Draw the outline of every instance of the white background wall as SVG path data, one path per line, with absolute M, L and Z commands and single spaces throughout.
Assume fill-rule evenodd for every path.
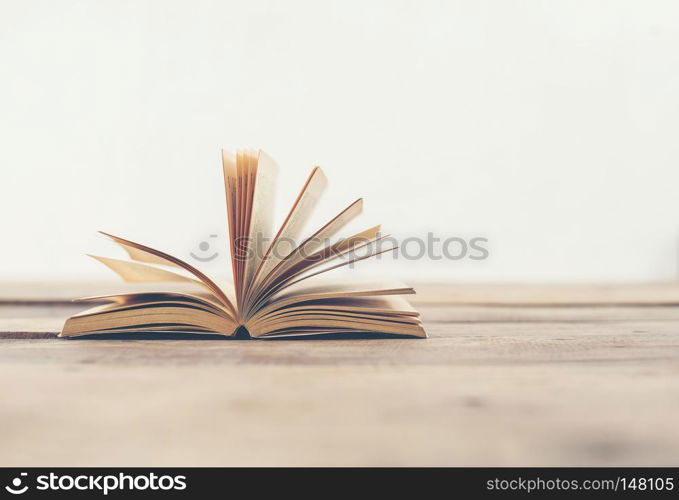
M 186 256 L 212 232 L 225 245 L 226 227 L 218 148 L 261 147 L 277 159 L 283 170 L 279 207 L 287 206 L 312 165 L 321 164 L 332 182 L 322 210 L 329 215 L 357 196 L 364 195 L 368 208 L 362 226 L 378 221 L 401 237 L 433 231 L 442 236 L 487 236 L 490 258 L 484 261 L 405 261 L 382 268 L 408 278 L 496 281 L 601 281 L 674 280 L 678 275 L 679 213 L 679 3 L 672 1 L 405 1 L 383 0 L 337 1 L 15 1 L 0 1 L 0 213 L 3 238 L 0 278 L 109 276 L 83 253 L 119 254 L 94 233 L 100 228 Z

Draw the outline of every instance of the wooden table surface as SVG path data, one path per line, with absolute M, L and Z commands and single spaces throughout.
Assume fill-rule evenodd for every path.
M 599 286 L 459 285 L 421 285 L 413 302 L 421 309 L 430 340 L 392 339 L 273 341 L 65 340 L 54 338 L 66 317 L 82 308 L 68 303 L 66 298 L 101 291 L 101 287 L 72 284 L 6 284 L 0 287 L 0 466 L 382 465 L 545 466 L 570 465 L 679 465 L 679 284 Z

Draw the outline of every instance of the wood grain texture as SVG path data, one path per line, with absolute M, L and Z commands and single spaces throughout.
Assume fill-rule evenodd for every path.
M 530 300 L 531 292 L 544 295 L 546 288 L 527 286 L 504 301 L 474 302 L 484 293 L 475 285 L 466 301 L 461 287 L 420 287 L 420 307 L 430 339 L 306 340 L 302 341 L 68 340 L 44 337 L 54 336 L 67 316 L 80 308 L 27 293 L 21 301 L 0 305 L 0 466 L 57 465 L 497 465 L 679 465 L 679 397 L 679 307 L 667 305 L 668 285 L 660 285 L 660 292 L 645 284 L 649 296 L 630 290 L 581 286 L 581 296 L 592 296 L 592 304 L 565 301 L 566 293 L 551 289 L 561 302 Z M 520 296 L 527 303 L 512 305 Z

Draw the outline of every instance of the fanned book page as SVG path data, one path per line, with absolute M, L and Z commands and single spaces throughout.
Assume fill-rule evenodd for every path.
M 278 168 L 274 161 L 262 151 L 244 150 L 233 154 L 223 151 L 222 156 L 233 279 L 232 285 L 221 286 L 195 267 L 164 252 L 106 233 L 102 233 L 124 249 L 130 261 L 92 255 L 126 281 L 148 284 L 148 291 L 77 299 L 94 306 L 67 319 L 60 336 L 75 337 L 115 334 L 192 334 L 264 339 L 343 334 L 343 337 L 365 333 L 426 338 L 419 313 L 401 296 L 416 293 L 412 288 L 399 283 L 356 283 L 333 280 L 331 271 L 394 249 L 381 247 L 385 237 L 380 234 L 380 226 L 374 226 L 333 242 L 329 240 L 362 212 L 363 199 L 354 201 L 320 228 L 296 244 L 290 243 L 299 240 L 327 184 L 326 177 L 318 166 L 312 170 L 280 228 L 274 233 L 272 207 Z

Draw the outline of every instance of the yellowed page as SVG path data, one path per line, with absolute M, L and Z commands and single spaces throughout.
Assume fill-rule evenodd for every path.
M 179 306 L 159 306 L 141 309 L 113 310 L 109 311 L 100 307 L 94 308 L 91 312 L 71 317 L 66 322 L 60 336 L 65 337 L 102 333 L 112 329 L 118 330 L 127 326 L 131 332 L 143 332 L 155 324 L 162 325 L 182 325 L 201 328 L 229 336 L 235 333 L 236 327 L 235 323 L 213 313 L 203 310 Z
M 257 156 L 255 166 L 255 179 L 253 189 L 251 207 L 251 218 L 247 237 L 249 242 L 250 256 L 246 263 L 244 278 L 244 288 L 248 289 L 263 258 L 263 253 L 254 246 L 259 242 L 271 240 L 273 230 L 275 190 L 278 172 L 278 168 L 276 164 L 267 154 L 260 150 Z
M 385 249 L 371 249 L 367 254 L 356 257 L 351 257 L 347 260 L 335 265 L 326 265 L 348 254 L 352 251 L 357 250 L 371 246 L 388 237 L 387 235 L 343 249 L 340 253 L 335 253 L 323 260 L 309 264 L 300 269 L 294 269 L 289 273 L 282 277 L 261 293 L 259 294 L 257 299 L 249 309 L 248 318 L 255 311 L 270 297 L 295 284 L 320 275 L 329 271 L 361 261 L 396 249 L 396 245 Z M 317 268 L 321 268 L 313 273 L 308 273 Z
M 268 249 L 254 277 L 250 290 L 250 295 L 257 291 L 260 281 L 264 279 L 272 269 L 283 260 L 285 251 L 281 247 L 291 241 L 297 241 L 306 223 L 310 217 L 327 184 L 327 180 L 320 167 L 315 167 L 308 178 L 289 213 Z
M 288 270 L 304 261 L 321 248 L 327 239 L 333 236 L 343 227 L 354 219 L 361 213 L 363 206 L 363 199 L 358 199 L 333 218 L 326 224 L 303 242 L 289 255 L 284 259 L 265 277 L 260 281 L 260 290 L 264 290 L 269 285 L 274 282 Z
M 124 281 L 142 283 L 179 282 L 187 282 L 201 286 L 207 290 L 211 290 L 204 283 L 198 280 L 163 269 L 144 264 L 88 254 L 91 257 L 104 264 L 120 276 Z
M 73 302 L 80 303 L 100 303 L 105 302 L 108 308 L 120 307 L 122 308 L 136 305 L 170 301 L 187 305 L 195 304 L 199 304 L 203 307 L 212 310 L 216 313 L 232 319 L 229 311 L 225 309 L 224 305 L 214 299 L 214 296 L 210 294 L 194 294 L 182 292 L 182 293 L 154 290 L 154 291 L 95 296 L 74 299 Z M 200 287 L 205 287 L 201 282 Z
M 305 335 L 304 328 L 323 329 L 341 329 L 347 331 L 354 331 L 358 333 L 385 333 L 426 338 L 426 333 L 420 324 L 375 319 L 331 317 L 307 316 L 292 320 L 269 323 L 265 323 L 248 330 L 251 336 L 256 338 L 275 337 L 280 330 L 287 330 L 286 336 Z M 293 330 L 298 330 L 297 334 Z
M 285 270 L 276 276 L 276 280 L 271 280 L 270 285 L 273 286 L 279 285 L 293 277 L 297 276 L 315 267 L 341 257 L 353 250 L 362 248 L 368 244 L 377 242 L 380 238 L 378 236 L 381 227 L 378 225 L 339 241 L 307 256 L 306 258 L 299 260 L 292 266 L 285 266 Z M 268 291 L 262 286 L 263 293 Z
M 238 288 L 237 277 L 235 239 L 237 236 L 236 206 L 237 200 L 237 180 L 236 157 L 232 154 L 222 149 L 222 159 L 226 199 L 229 240 L 234 288 Z
M 201 281 L 215 296 L 220 301 L 231 311 L 234 317 L 236 317 L 236 311 L 234 306 L 226 295 L 208 276 L 189 264 L 175 257 L 155 249 L 100 231 L 100 233 L 108 237 L 123 247 L 135 248 L 137 255 L 144 253 L 162 261 L 167 265 L 176 266 L 184 269 Z
M 390 281 L 371 283 L 359 283 L 348 281 L 332 280 L 324 277 L 314 280 L 310 283 L 298 282 L 268 298 L 255 309 L 252 314 L 248 316 L 248 322 L 253 318 L 260 318 L 273 311 L 278 310 L 296 303 L 326 299 L 371 296 L 415 294 L 414 289 L 400 282 Z
M 351 314 L 355 313 L 362 314 L 367 312 L 371 314 L 408 316 L 419 317 L 419 313 L 409 302 L 399 295 L 382 295 L 380 296 L 368 296 L 334 297 L 323 299 L 317 299 L 311 302 L 299 302 L 286 305 L 275 303 L 270 307 L 256 313 L 250 321 L 256 323 L 279 317 L 283 315 L 332 310 L 341 313 Z

